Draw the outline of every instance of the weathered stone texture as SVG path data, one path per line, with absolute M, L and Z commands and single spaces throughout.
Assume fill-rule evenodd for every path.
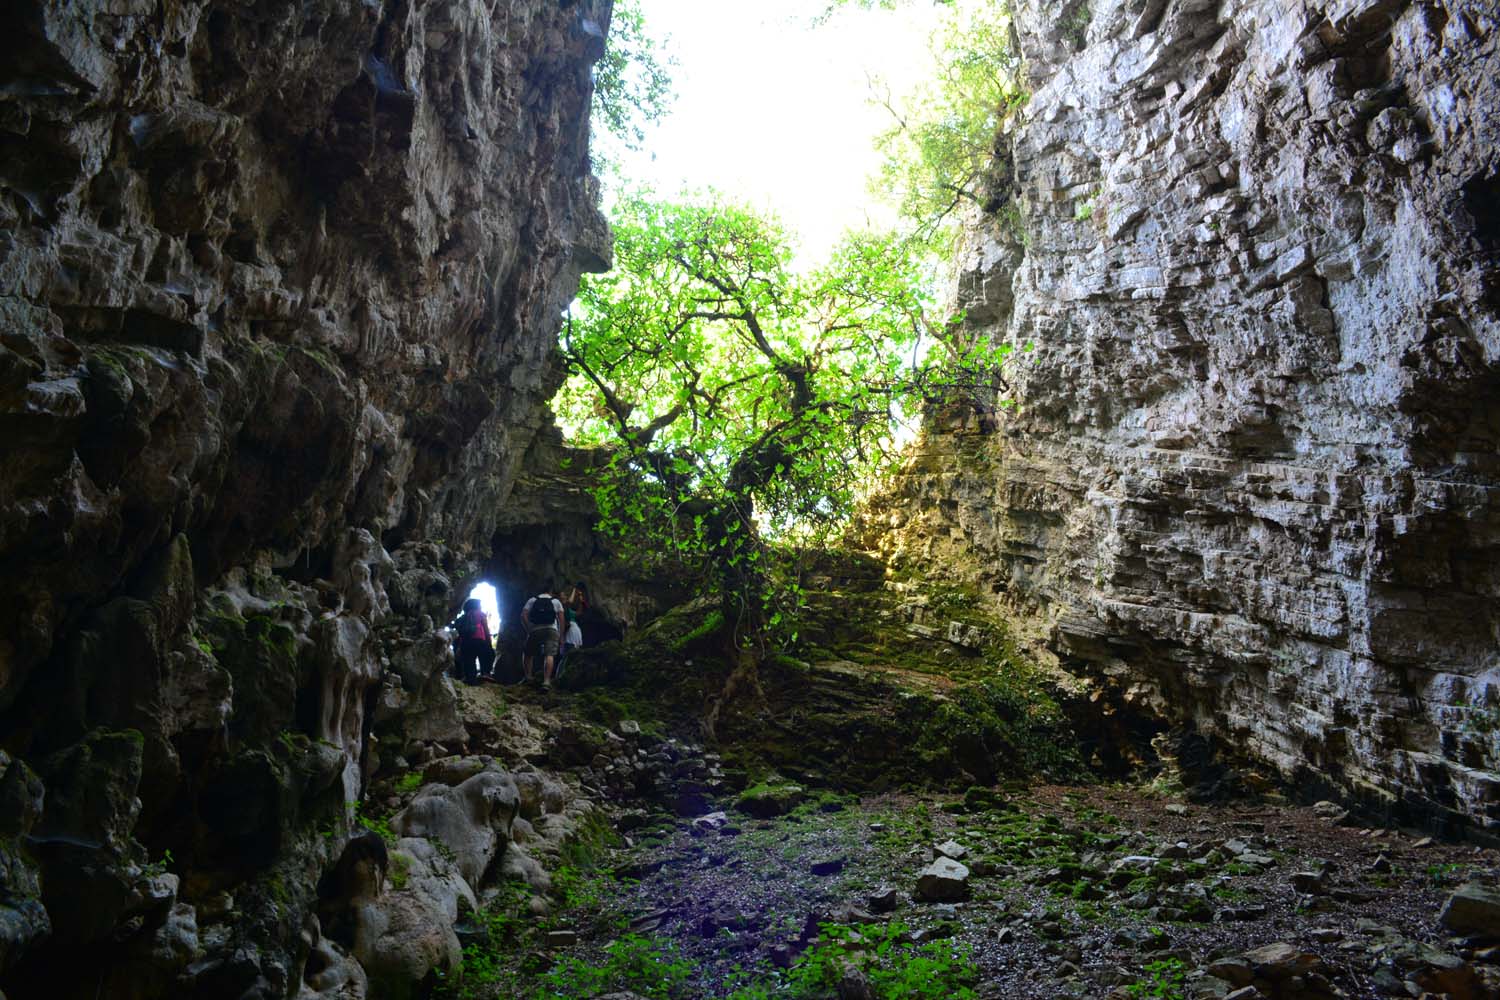
M 363 995 L 363 973 L 336 955 L 321 962 L 323 983 L 297 983 L 301 958 L 332 949 L 308 911 L 333 830 L 342 833 L 373 769 L 402 750 L 371 739 L 371 704 L 394 733 L 404 710 L 426 713 L 418 744 L 462 741 L 442 644 L 429 634 L 453 609 L 453 585 L 475 574 L 557 380 L 555 333 L 580 271 L 605 267 L 611 250 L 586 152 L 592 64 L 602 54 L 610 0 L 404 3 L 23 0 L 6 8 L 0 47 L 0 740 L 45 788 L 35 859 L 5 853 L 6 886 L 40 888 L 42 904 L 16 896 L 0 915 L 0 984 L 45 968 L 59 997 L 83 981 L 117 996 Z M 152 948 L 184 959 L 132 987 L 136 958 Z M 92 908 L 59 905 L 87 873 Z M 168 850 L 185 879 L 153 874 Z M 114 923 L 144 923 L 128 950 Z M 61 955 L 81 945 L 90 958 L 75 965 Z M 232 893 L 237 919 L 215 905 Z
M 0 421 L 6 444 L 0 466 L 0 706 L 13 702 L 68 616 L 118 586 L 151 551 L 186 531 L 199 581 L 212 581 L 254 548 L 273 549 L 281 562 L 327 560 L 350 522 L 394 545 L 411 536 L 483 541 L 555 377 L 548 360 L 561 308 L 571 296 L 578 268 L 602 266 L 609 243 L 588 175 L 586 126 L 590 63 L 601 53 L 608 5 L 485 4 L 196 4 L 85 6 L 36 2 L 8 13 L 0 104 Z
M 890 551 L 923 568 L 987 582 L 1005 604 L 1041 614 L 1040 638 L 1070 662 L 1116 678 L 1132 696 L 1234 741 L 1288 775 L 1336 785 L 1377 805 L 1403 803 L 1420 819 L 1468 818 L 1500 834 L 1500 268 L 1500 54 L 1500 27 L 1491 4 L 1369 0 L 1199 3 L 1189 0 L 1019 4 L 1016 24 L 1033 93 L 1009 137 L 1015 183 L 1010 204 L 975 228 L 963 253 L 958 296 L 971 331 L 1033 349 L 1013 367 L 1018 405 L 994 438 L 953 437 L 954 424 L 934 424 L 893 499 Z

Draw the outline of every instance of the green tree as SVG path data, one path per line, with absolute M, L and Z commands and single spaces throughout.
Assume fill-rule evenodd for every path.
M 672 60 L 666 49 L 666 41 L 650 33 L 638 0 L 615 0 L 604 52 L 594 69 L 595 89 L 591 128 L 595 143 L 595 156 L 607 166 L 611 158 L 608 147 L 613 144 L 632 150 L 639 149 L 644 141 L 647 126 L 665 116 L 672 102 Z
M 935 66 L 933 78 L 908 95 L 896 96 L 880 81 L 871 82 L 875 100 L 890 112 L 894 123 L 876 141 L 885 159 L 871 189 L 894 200 L 916 231 L 942 251 L 956 231 L 956 214 L 967 204 L 992 212 L 1000 208 L 1010 184 L 1008 158 L 998 137 L 1008 115 L 1025 101 L 1007 4 L 987 0 L 954 0 L 929 42 Z
M 978 400 L 1004 386 L 999 367 L 1006 348 L 959 350 L 941 339 L 920 251 L 912 242 L 874 234 L 851 235 L 825 266 L 803 273 L 791 268 L 791 240 L 775 221 L 715 199 L 666 203 L 637 197 L 623 199 L 614 216 L 616 269 L 586 278 L 562 341 L 572 376 L 555 404 L 581 440 L 617 444 L 615 463 L 596 490 L 602 526 L 642 561 L 693 569 L 717 586 L 726 625 L 726 652 L 737 666 L 724 695 L 731 698 L 771 640 L 792 638 L 796 588 L 785 584 L 768 541 L 815 538 L 843 525 L 862 488 L 893 456 L 893 432 L 899 419 L 958 392 Z

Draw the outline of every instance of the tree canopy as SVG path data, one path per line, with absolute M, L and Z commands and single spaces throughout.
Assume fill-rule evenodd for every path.
M 658 201 L 637 197 L 622 200 L 614 212 L 615 270 L 586 277 L 562 341 L 572 376 L 555 403 L 578 440 L 618 444 L 616 465 L 597 492 L 604 527 L 647 558 L 697 561 L 717 577 L 727 610 L 748 634 L 778 623 L 765 540 L 834 530 L 846 520 L 863 486 L 891 459 L 898 421 L 957 391 L 994 397 L 1003 350 L 958 350 L 937 337 L 943 325 L 923 277 L 924 257 L 912 242 L 878 234 L 851 235 L 824 266 L 804 272 L 792 268 L 792 239 L 775 220 L 723 200 Z
M 872 190 L 894 200 L 914 231 L 942 250 L 956 230 L 957 215 L 968 205 L 991 211 L 998 208 L 1010 180 L 997 139 L 1006 117 L 1027 98 L 1019 78 L 1019 57 L 1013 45 L 1008 5 L 990 0 L 951 0 L 942 22 L 929 41 L 935 71 L 930 80 L 907 95 L 892 94 L 880 80 L 871 81 L 875 100 L 891 113 L 893 123 L 875 142 L 884 159 L 880 172 L 872 181 Z
M 666 52 L 664 42 L 649 30 L 638 0 L 615 0 L 604 54 L 594 68 L 595 92 L 592 110 L 591 134 L 595 141 L 594 157 L 607 167 L 612 156 L 607 147 L 612 143 L 629 150 L 639 149 L 644 140 L 647 126 L 660 120 L 672 103 L 672 60 Z
M 865 491 L 898 456 L 898 445 L 926 409 L 938 403 L 971 407 L 983 417 L 1006 403 L 1002 364 L 1010 348 L 974 336 L 941 311 L 934 297 L 961 205 L 993 201 L 996 129 L 1017 98 L 1006 9 L 974 0 L 951 0 L 944 27 L 932 42 L 941 69 L 935 83 L 913 95 L 881 97 L 895 122 L 878 143 L 887 160 L 877 183 L 898 203 L 906 221 L 898 233 L 851 233 L 819 267 L 794 266 L 794 237 L 774 218 L 714 195 L 661 199 L 639 194 L 614 197 L 615 269 L 585 277 L 566 325 L 562 345 L 570 376 L 553 404 L 576 442 L 611 445 L 612 459 L 595 486 L 601 528 L 623 556 L 644 567 L 704 582 L 719 595 L 734 672 L 724 691 L 728 701 L 743 670 L 753 679 L 753 649 L 794 639 L 799 586 L 795 549 L 825 542 L 842 529 Z M 630 147 L 642 141 L 645 125 L 663 114 L 670 87 L 664 64 L 634 5 L 617 6 L 609 51 L 599 68 L 596 125 Z M 869 7 L 892 7 L 902 0 L 834 0 Z

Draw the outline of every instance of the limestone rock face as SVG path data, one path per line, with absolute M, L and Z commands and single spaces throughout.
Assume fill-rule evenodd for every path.
M 1492 5 L 1463 1 L 1295 0 L 1286 3 L 1029 0 L 1017 5 L 1016 26 L 1032 91 L 1001 158 L 1014 179 L 1005 208 L 975 225 L 963 254 L 957 301 L 970 332 L 1025 349 L 1010 370 L 1017 406 L 987 438 L 954 416 L 933 423 L 893 502 L 872 518 L 889 553 L 923 570 L 966 576 L 1040 624 L 1034 637 L 1076 668 L 1113 679 L 1124 696 L 1235 742 L 1289 776 L 1310 775 L 1379 806 L 1405 805 L 1424 820 L 1470 819 L 1500 834 L 1500 748 L 1493 723 L 1500 697 L 1500 169 L 1493 152 L 1500 140 L 1500 34 Z
M 592 65 L 602 53 L 610 0 L 399 3 L 21 0 L 7 8 L 0 53 L 0 735 L 7 801 L 31 803 L 0 853 L 0 990 L 42 977 L 62 996 L 108 967 L 156 966 L 133 996 L 364 995 L 365 973 L 306 920 L 332 832 L 343 831 L 374 770 L 403 751 L 463 741 L 438 626 L 455 607 L 453 587 L 476 575 L 560 372 L 554 358 L 557 326 L 582 270 L 605 268 L 611 252 L 586 151 Z M 72 948 L 107 941 L 79 962 Z
M 284 564 L 327 560 L 351 523 L 396 542 L 429 533 L 462 545 L 485 538 L 553 380 L 550 346 L 579 269 L 603 266 L 609 251 L 585 152 L 590 63 L 600 54 L 608 3 L 511 5 L 495 19 L 486 6 L 452 2 L 411 7 L 317 3 L 263 10 L 191 3 L 162 20 L 143 13 L 95 14 L 85 5 L 26 0 L 9 18 L 0 172 L 0 423 L 6 442 L 0 498 L 0 636 L 0 708 L 14 702 L 53 646 L 66 613 L 113 590 L 176 532 L 186 532 L 198 581 L 212 581 L 254 548 L 271 549 Z
M 497 770 L 485 770 L 453 787 L 435 784 L 424 787 L 408 807 L 391 820 L 393 829 L 403 837 L 422 837 L 444 844 L 453 854 L 459 871 L 470 886 L 477 886 L 494 857 L 510 839 L 510 826 L 519 811 L 520 799 L 515 783 L 508 774 Z

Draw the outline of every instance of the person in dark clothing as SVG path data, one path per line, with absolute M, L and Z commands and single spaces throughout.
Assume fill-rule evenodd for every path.
M 465 601 L 462 612 L 448 627 L 454 631 L 456 660 L 455 665 L 456 676 L 466 684 L 473 686 L 479 684 L 481 677 L 490 677 L 493 668 L 494 653 L 488 620 L 478 599 L 472 598 Z
M 578 581 L 564 592 L 557 595 L 566 611 L 572 612 L 575 618 L 582 616 L 589 606 L 586 584 L 582 581 Z

